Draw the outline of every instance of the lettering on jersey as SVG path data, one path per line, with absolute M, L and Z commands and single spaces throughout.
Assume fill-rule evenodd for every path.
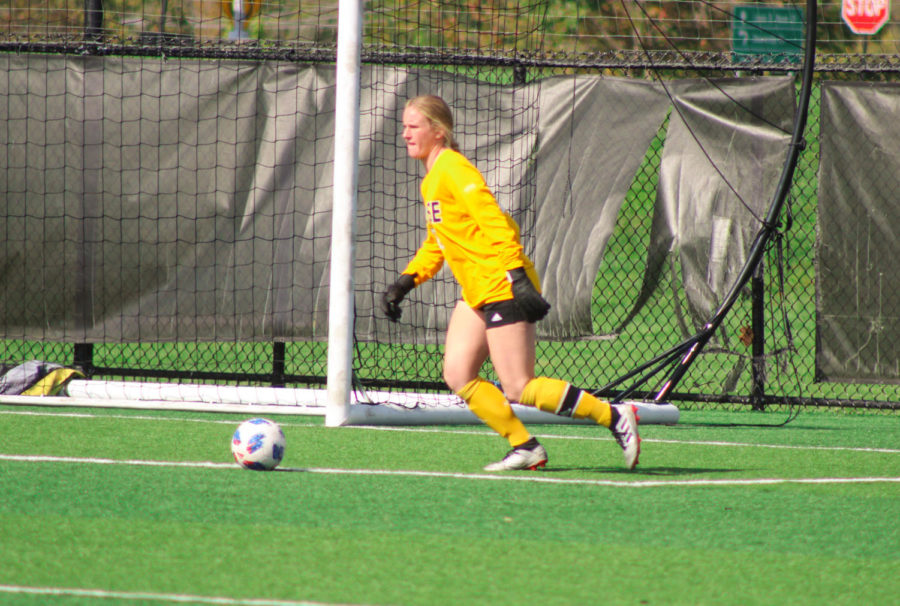
M 442 218 L 440 200 L 433 200 L 425 203 L 426 211 L 426 219 L 428 223 L 442 223 Z

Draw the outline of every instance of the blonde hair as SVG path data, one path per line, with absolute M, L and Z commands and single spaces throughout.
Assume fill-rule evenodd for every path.
M 452 113 L 447 103 L 440 97 L 436 95 L 420 95 L 407 100 L 406 107 L 413 107 L 417 110 L 435 127 L 443 131 L 444 135 L 444 145 L 456 151 L 460 151 L 459 146 L 453 134 L 453 127 L 454 125 Z

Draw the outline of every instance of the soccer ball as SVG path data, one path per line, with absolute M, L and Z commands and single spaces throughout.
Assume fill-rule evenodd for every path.
M 232 438 L 231 448 L 235 461 L 244 468 L 264 471 L 273 470 L 281 461 L 284 455 L 285 447 L 285 436 L 277 423 L 263 418 L 254 418 L 245 421 L 239 425 Z

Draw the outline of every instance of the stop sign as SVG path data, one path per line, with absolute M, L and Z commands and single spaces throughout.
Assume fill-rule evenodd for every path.
M 871 35 L 877 33 L 888 20 L 890 13 L 890 0 L 842 0 L 842 17 L 844 21 L 853 32 L 857 34 Z

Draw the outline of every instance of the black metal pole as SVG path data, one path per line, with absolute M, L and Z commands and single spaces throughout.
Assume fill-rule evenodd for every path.
M 764 294 L 765 290 L 764 283 L 764 263 L 760 261 L 751 279 L 751 318 L 752 340 L 752 363 L 751 374 L 752 378 L 751 393 L 752 410 L 764 410 L 765 386 L 766 377 L 765 366 L 765 351 Z
M 102 0 L 84 0 L 85 12 L 84 26 L 85 32 L 85 38 L 93 40 L 98 40 L 102 38 L 103 32 L 103 9 Z
M 162 2 L 160 20 L 159 29 L 159 33 L 161 37 L 165 33 L 166 29 L 167 8 L 168 0 L 163 0 Z
M 282 387 L 285 385 L 286 365 L 286 348 L 284 342 L 274 341 L 272 346 L 273 382 L 273 386 Z
M 89 343 L 75 343 L 73 346 L 73 365 L 81 369 L 86 376 L 90 377 L 93 373 L 94 369 L 93 358 L 93 344 Z

